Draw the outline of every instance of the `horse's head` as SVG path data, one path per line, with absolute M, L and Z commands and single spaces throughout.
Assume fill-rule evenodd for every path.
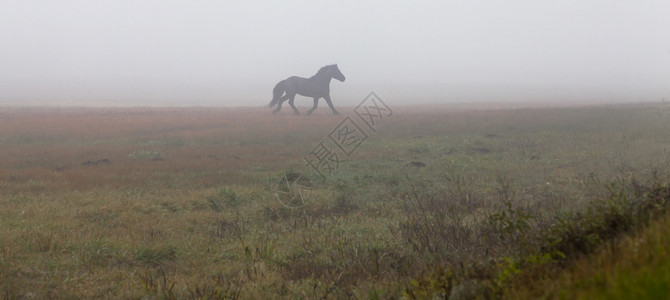
M 331 77 L 336 79 L 342 82 L 344 82 L 346 78 L 345 77 L 339 69 L 336 63 L 335 65 L 331 65 L 329 69 L 330 69 L 330 73 Z

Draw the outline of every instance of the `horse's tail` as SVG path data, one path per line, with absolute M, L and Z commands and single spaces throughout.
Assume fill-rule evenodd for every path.
M 282 96 L 284 94 L 284 90 L 282 86 L 285 80 L 281 80 L 274 88 L 273 91 L 273 98 L 269 104 L 269 107 L 273 107 L 277 104 L 279 100 Z

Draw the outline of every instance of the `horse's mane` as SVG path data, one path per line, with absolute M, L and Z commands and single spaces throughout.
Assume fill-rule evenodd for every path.
M 320 68 L 315 75 L 315 76 L 318 75 L 322 74 L 322 73 L 327 71 L 327 69 L 331 68 L 337 65 L 335 64 L 330 64 L 332 65 L 327 65 Z

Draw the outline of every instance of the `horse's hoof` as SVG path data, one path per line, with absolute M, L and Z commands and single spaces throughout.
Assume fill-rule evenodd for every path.
M 334 111 L 333 114 L 335 115 L 339 115 L 340 113 L 336 111 Z
M 273 110 L 272 113 L 274 114 L 279 112 L 279 110 Z

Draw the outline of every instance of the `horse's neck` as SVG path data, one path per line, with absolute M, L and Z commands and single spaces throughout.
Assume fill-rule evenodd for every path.
M 322 73 L 318 73 L 308 79 L 317 82 L 323 82 L 329 84 L 332 78 L 332 76 L 327 75 L 329 74 Z

